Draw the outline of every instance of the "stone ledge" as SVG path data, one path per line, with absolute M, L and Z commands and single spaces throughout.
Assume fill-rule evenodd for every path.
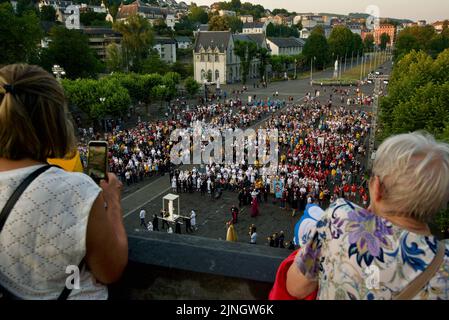
M 131 262 L 159 267 L 227 277 L 268 283 L 272 284 L 275 280 L 276 272 L 281 262 L 289 255 L 291 251 L 275 248 L 239 243 L 233 243 L 211 239 L 159 232 L 150 232 L 148 233 L 133 233 L 129 235 L 129 258 Z

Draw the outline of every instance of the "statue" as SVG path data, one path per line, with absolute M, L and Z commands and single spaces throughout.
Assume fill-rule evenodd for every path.
M 338 72 L 339 64 L 337 59 L 335 62 L 335 66 L 333 78 L 336 79 L 338 78 Z

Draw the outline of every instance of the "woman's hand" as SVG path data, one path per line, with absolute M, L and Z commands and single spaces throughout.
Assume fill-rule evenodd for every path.
M 108 180 L 102 180 L 101 179 L 100 186 L 103 190 L 103 196 L 105 200 L 107 205 L 109 205 L 109 203 L 120 204 L 121 198 L 121 193 L 123 186 L 123 185 L 116 175 L 112 173 L 108 173 Z
M 114 174 L 108 173 L 108 181 L 101 181 L 100 185 L 103 190 L 94 203 L 89 218 L 87 229 L 86 250 L 86 261 L 95 278 L 104 284 L 112 283 L 118 280 L 122 274 L 127 264 L 128 258 L 128 244 L 127 237 L 123 222 L 121 203 L 121 194 L 122 184 Z

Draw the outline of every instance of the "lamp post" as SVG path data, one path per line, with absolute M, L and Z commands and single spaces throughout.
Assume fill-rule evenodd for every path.
M 107 132 L 107 128 L 106 119 L 103 119 L 103 121 L 104 131 Z M 105 97 L 100 97 L 99 100 L 101 104 L 105 104 L 104 103 L 106 99 Z
M 66 73 L 65 71 L 61 66 L 57 65 L 53 65 L 52 70 L 53 73 L 58 81 L 60 82 L 62 78 L 63 75 L 64 77 Z
M 294 78 L 296 81 L 297 73 L 297 61 L 296 57 L 294 61 L 295 63 L 295 69 Z
M 311 78 L 310 83 L 312 87 L 313 84 L 313 61 L 316 60 L 316 59 L 315 55 L 312 60 L 311 58 Z
M 205 79 L 204 82 L 204 89 L 205 99 L 205 103 L 207 103 L 208 96 L 207 93 L 207 79 Z

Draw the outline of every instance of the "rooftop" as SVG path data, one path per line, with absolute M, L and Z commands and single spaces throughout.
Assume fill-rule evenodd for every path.
M 281 48 L 295 47 L 304 46 L 304 41 L 301 39 L 291 37 L 289 38 L 283 38 L 278 37 L 274 38 L 268 38 L 268 40 L 277 46 Z
M 195 43 L 195 52 L 199 52 L 203 48 L 207 50 L 209 48 L 215 49 L 216 48 L 222 52 L 226 50 L 231 40 L 232 35 L 230 31 L 200 31 L 197 36 Z

